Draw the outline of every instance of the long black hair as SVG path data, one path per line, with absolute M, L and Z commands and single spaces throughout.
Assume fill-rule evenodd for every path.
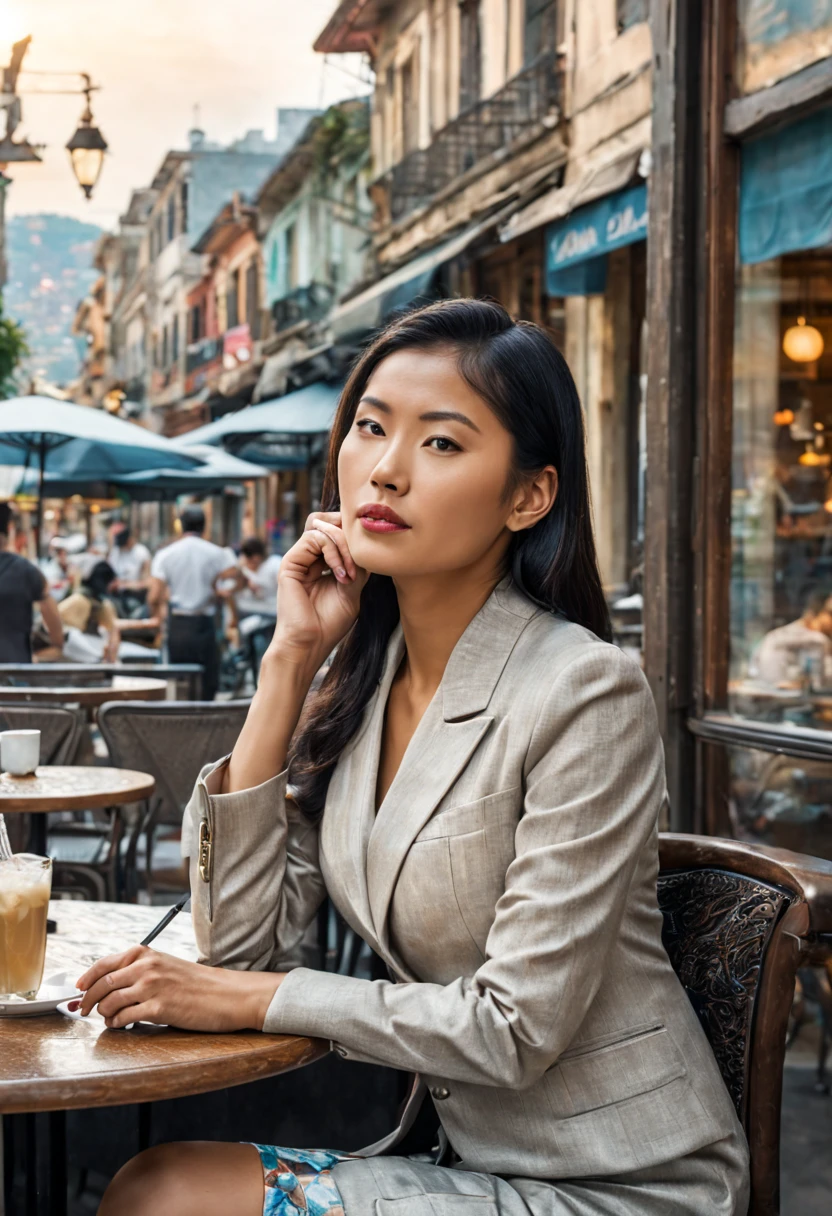
M 487 300 L 460 299 L 437 302 L 392 321 L 374 340 L 357 361 L 344 387 L 332 429 L 323 493 L 323 510 L 340 509 L 337 470 L 340 447 L 350 430 L 370 376 L 385 358 L 400 350 L 449 348 L 457 353 L 459 372 L 514 438 L 514 476 L 518 481 L 552 463 L 558 472 L 558 494 L 550 512 L 533 527 L 513 534 L 506 564 L 520 588 L 538 604 L 584 626 L 606 641 L 612 636 L 598 569 L 592 530 L 582 411 L 574 382 L 564 358 L 543 329 L 531 323 L 513 320 L 499 304 Z M 359 616 L 341 643 L 317 695 L 312 698 L 293 742 L 289 763 L 289 780 L 302 811 L 314 822 L 322 815 L 330 778 L 338 757 L 355 732 L 382 673 L 388 642 L 400 616 L 392 578 L 372 573 L 362 593 Z

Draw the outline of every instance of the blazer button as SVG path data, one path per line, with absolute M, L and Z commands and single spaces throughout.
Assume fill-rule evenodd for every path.
M 439 1101 L 447 1099 L 450 1095 L 450 1090 L 443 1086 L 436 1086 L 431 1088 L 430 1092 L 433 1098 Z

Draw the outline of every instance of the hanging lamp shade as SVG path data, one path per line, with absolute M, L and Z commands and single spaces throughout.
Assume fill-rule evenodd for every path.
M 824 339 L 818 329 L 811 325 L 807 325 L 805 317 L 800 316 L 797 320 L 797 324 L 788 328 L 784 336 L 782 346 L 784 352 L 788 358 L 797 363 L 807 363 L 816 361 L 824 351 Z
M 69 152 L 74 174 L 86 198 L 90 199 L 101 172 L 104 158 L 108 146 L 99 129 L 93 125 L 93 116 L 88 103 L 81 117 L 80 124 L 66 146 Z

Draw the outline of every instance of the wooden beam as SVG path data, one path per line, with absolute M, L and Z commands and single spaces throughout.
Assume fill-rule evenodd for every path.
M 647 477 L 644 593 L 645 669 L 656 703 L 665 750 L 672 830 L 686 830 L 693 826 L 694 746 L 686 722 L 692 703 L 693 625 L 692 572 L 692 456 L 695 438 L 696 309 L 695 284 L 697 237 L 697 151 L 701 29 L 701 4 L 694 0 L 651 0 L 651 21 L 653 48 L 653 165 L 649 182 L 650 222 L 647 255 Z
M 724 133 L 734 139 L 744 138 L 763 129 L 782 123 L 832 100 L 832 58 L 825 58 L 762 90 L 730 100 L 724 108 Z
M 724 135 L 723 118 L 733 90 L 736 37 L 736 0 L 704 0 L 703 11 L 701 111 L 702 116 L 700 254 L 697 273 L 699 393 L 697 397 L 697 451 L 694 494 L 694 712 L 697 717 L 715 709 L 726 709 L 730 646 L 731 511 L 734 299 L 734 269 L 736 258 L 739 148 Z M 714 833 L 726 832 L 730 772 L 729 757 L 724 748 L 698 744 L 693 822 L 696 829 Z

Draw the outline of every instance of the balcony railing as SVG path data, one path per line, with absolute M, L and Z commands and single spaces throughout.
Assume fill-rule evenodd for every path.
M 306 286 L 299 287 L 273 302 L 271 309 L 276 331 L 280 332 L 302 321 L 316 322 L 322 319 L 328 312 L 333 302 L 333 289 L 325 283 L 313 282 Z
M 222 358 L 223 341 L 221 337 L 204 338 L 189 344 L 186 349 L 186 374 L 189 375 L 206 365 Z
M 498 92 L 466 109 L 437 133 L 429 147 L 412 152 L 379 180 L 388 188 L 391 216 L 395 220 L 429 202 L 431 198 L 489 156 L 509 146 L 528 129 L 555 115 L 561 99 L 561 75 L 554 50 L 541 55 L 504 85 Z

